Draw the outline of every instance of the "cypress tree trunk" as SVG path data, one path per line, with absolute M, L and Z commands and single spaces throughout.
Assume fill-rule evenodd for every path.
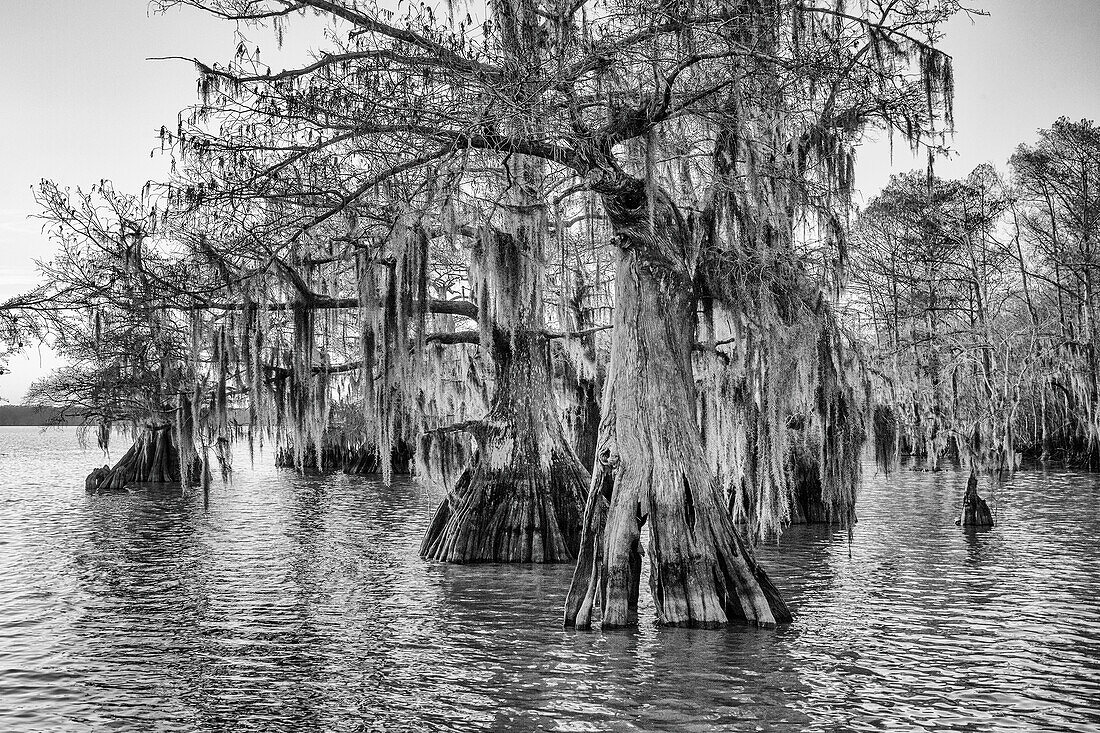
M 551 390 L 549 348 L 541 332 L 545 325 L 542 298 L 546 235 L 548 231 L 544 160 L 509 153 L 504 160 L 509 171 L 500 194 L 505 232 L 486 225 L 481 235 L 476 273 L 482 345 L 492 348 L 496 378 L 494 398 L 487 416 L 472 432 L 478 444 L 477 453 L 437 512 L 420 548 L 423 557 L 454 562 L 561 562 L 573 560 L 578 547 L 584 491 L 589 476 L 566 439 Z M 506 0 L 491 6 L 504 58 L 517 72 L 516 79 L 523 79 L 543 63 L 538 10 L 533 0 Z M 533 114 L 524 119 L 512 118 L 516 134 L 528 135 L 543 122 Z M 512 86 L 505 87 L 516 95 L 516 109 L 522 111 L 534 89 Z
M 496 369 L 496 390 L 489 414 L 472 431 L 478 443 L 478 452 L 460 477 L 453 492 L 440 505 L 422 543 L 421 553 L 425 558 L 453 562 L 565 562 L 575 559 L 580 534 L 583 493 L 589 478 L 564 436 L 550 390 L 549 362 L 545 340 L 532 333 L 508 335 L 495 331 L 493 350 Z
M 1045 461 L 1051 457 L 1051 441 L 1048 425 L 1046 389 L 1045 381 L 1041 381 L 1039 385 L 1040 405 L 1040 433 L 1041 453 L 1040 460 Z
M 128 485 L 139 483 L 178 483 L 182 482 L 177 441 L 172 424 L 149 424 L 144 427 L 131 447 L 114 466 L 94 469 L 86 479 L 86 490 L 92 493 L 123 490 Z M 192 468 L 193 475 L 201 466 Z
M 600 192 L 616 235 L 618 257 L 612 354 L 605 393 L 596 464 L 586 507 L 581 551 L 565 606 L 565 625 L 590 629 L 596 604 L 601 605 L 603 629 L 636 624 L 642 555 L 641 530 L 648 525 L 652 593 L 662 625 L 713 627 L 737 620 L 766 626 L 791 619 L 788 609 L 734 527 L 721 491 L 707 465 L 694 412 L 696 400 L 691 354 L 695 331 L 695 304 L 689 260 L 690 244 L 687 226 L 671 202 L 648 202 L 644 182 L 622 178 Z
M 543 329 L 541 237 L 546 228 L 537 220 L 523 222 L 512 234 L 486 227 L 479 240 L 480 250 L 475 255 L 482 280 L 479 286 L 479 319 L 483 344 L 491 349 L 495 374 L 495 391 L 488 415 L 469 429 L 478 444 L 476 454 L 437 511 L 423 541 L 420 553 L 426 558 L 454 562 L 564 562 L 574 560 L 578 548 L 585 488 L 590 477 L 565 437 L 552 392 L 549 350 Z M 515 180 L 533 188 L 538 174 L 525 161 L 514 162 Z M 511 192 L 522 203 L 533 197 L 528 190 Z
M 807 432 L 813 429 L 807 422 L 800 430 L 791 430 L 788 463 L 791 469 L 791 482 L 794 501 L 791 502 L 790 524 L 807 524 L 824 523 L 829 521 L 822 495 L 822 486 L 820 476 L 820 445 L 813 442 Z M 836 517 L 833 521 L 839 523 L 840 519 Z
M 977 475 L 972 471 L 968 479 L 966 491 L 964 495 L 962 517 L 956 522 L 964 526 L 980 526 L 993 527 L 994 523 L 991 512 L 985 500 L 980 497 L 977 491 Z

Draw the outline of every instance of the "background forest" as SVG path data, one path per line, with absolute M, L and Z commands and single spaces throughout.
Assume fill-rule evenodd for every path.
M 865 453 L 887 470 L 960 461 L 976 474 L 1015 471 L 1024 454 L 1100 468 L 1099 308 L 1100 132 L 1092 122 L 1059 119 L 1020 146 L 1004 172 L 982 165 L 964 180 L 939 179 L 934 164 L 951 140 L 953 72 L 937 30 L 961 5 L 913 0 L 837 2 L 540 3 L 510 0 L 481 7 L 402 5 L 393 11 L 354 1 L 183 0 L 154 3 L 162 10 L 182 4 L 238 24 L 239 40 L 228 61 L 182 59 L 198 69 L 198 101 L 158 134 L 172 179 L 127 193 L 104 181 L 85 190 L 43 180 L 35 193 L 58 254 L 41 265 L 42 287 L 0 305 L 0 339 L 12 351 L 47 335 L 70 364 L 33 386 L 27 402 L 57 406 L 95 430 L 105 449 L 117 427 L 132 427 L 135 443 L 112 468 L 89 478 L 94 491 L 138 481 L 209 482 L 216 469 L 229 476 L 231 444 L 241 440 L 299 471 L 413 472 L 440 497 L 421 554 L 440 561 L 577 562 L 564 620 L 579 627 L 636 624 L 641 564 L 649 556 L 654 597 L 664 624 L 711 626 L 737 620 L 772 625 L 790 614 L 750 548 L 792 522 L 851 522 Z M 922 170 L 899 176 L 861 210 L 852 201 L 855 150 L 876 129 L 928 162 Z M 271 70 L 248 35 L 257 26 L 281 29 L 316 15 L 327 29 L 321 49 L 293 69 Z

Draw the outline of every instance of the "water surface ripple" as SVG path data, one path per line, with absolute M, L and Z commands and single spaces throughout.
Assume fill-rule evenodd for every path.
M 868 478 L 850 546 L 847 534 L 820 527 L 797 527 L 759 553 L 796 613 L 796 623 L 778 630 L 731 629 L 717 632 L 654 628 L 604 634 L 563 631 L 559 618 L 571 567 L 449 566 L 422 562 L 416 552 L 433 500 L 409 481 L 387 488 L 368 478 L 305 478 L 240 459 L 231 485 L 214 487 L 208 508 L 200 495 L 161 490 L 92 498 L 83 493 L 83 476 L 102 456 L 79 448 L 72 429 L 0 428 L 0 731 L 531 731 L 832 731 L 836 730 L 1097 731 L 1100 716 L 1100 476 L 1052 469 L 1024 472 L 997 489 L 991 501 L 1001 523 L 994 531 L 966 532 L 953 525 L 964 482 L 959 474 L 902 473 Z

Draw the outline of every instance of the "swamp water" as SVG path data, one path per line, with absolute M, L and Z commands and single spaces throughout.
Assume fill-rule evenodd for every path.
M 777 630 L 734 628 L 717 632 L 659 628 L 644 620 L 640 629 L 603 634 L 563 630 L 559 618 L 572 567 L 448 566 L 424 562 L 416 555 L 433 499 L 407 479 L 387 489 L 371 478 L 300 476 L 270 467 L 271 455 L 259 456 L 254 470 L 240 451 L 233 483 L 213 486 L 208 508 L 199 492 L 141 490 L 127 495 L 87 496 L 83 476 L 104 457 L 79 447 L 75 429 L 0 428 L 0 731 L 321 731 L 550 730 L 569 731 L 1100 730 L 1100 475 L 1050 469 L 1020 473 L 988 496 L 1000 525 L 992 531 L 966 531 L 954 526 L 966 480 L 961 474 L 904 472 L 866 479 L 851 546 L 846 532 L 798 526 L 758 553 L 797 616 L 794 624 Z M 654 618 L 650 602 L 641 617 Z

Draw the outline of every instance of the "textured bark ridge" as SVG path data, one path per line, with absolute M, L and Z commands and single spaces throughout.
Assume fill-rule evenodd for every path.
M 962 526 L 985 527 L 995 526 L 992 514 L 985 500 L 980 497 L 977 491 L 977 475 L 972 472 L 969 477 L 963 501 L 963 509 L 961 517 L 957 523 Z
M 611 362 L 605 394 L 596 465 L 586 506 L 581 550 L 566 603 L 565 625 L 584 629 L 593 626 L 596 605 L 602 608 L 602 629 L 636 625 L 642 554 L 641 531 L 649 529 L 650 585 L 661 624 L 676 626 L 715 627 L 731 622 L 771 625 L 791 620 L 788 609 L 733 524 L 721 489 L 709 473 L 694 412 L 695 388 L 690 356 L 695 332 L 695 304 L 688 262 L 686 225 L 669 205 L 650 215 L 642 182 L 604 196 L 605 206 L 616 230 L 619 255 L 616 278 L 617 293 Z
M 145 483 L 177 484 L 182 481 L 177 441 L 172 424 L 152 424 L 144 427 L 133 445 L 114 466 L 94 469 L 86 480 L 86 490 L 90 493 L 102 493 L 121 490 L 131 484 Z M 197 475 L 202 470 L 200 463 L 192 467 L 192 475 Z
M 584 490 L 589 478 L 564 435 L 549 393 L 548 352 L 544 341 L 532 335 L 517 334 L 509 341 L 498 331 L 494 345 L 497 380 L 496 391 L 489 415 L 472 431 L 478 444 L 477 454 L 459 477 L 455 488 L 440 505 L 422 543 L 421 554 L 426 558 L 452 562 L 568 562 L 575 558 L 579 541 Z

